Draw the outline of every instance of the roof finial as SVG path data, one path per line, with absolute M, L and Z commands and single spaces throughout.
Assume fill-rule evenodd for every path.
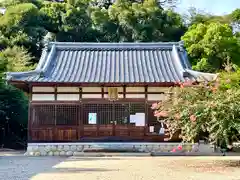
M 179 41 L 179 50 L 183 52 L 184 50 L 184 41 Z

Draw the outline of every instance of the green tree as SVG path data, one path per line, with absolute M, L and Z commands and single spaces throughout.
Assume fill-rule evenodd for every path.
M 96 39 L 94 35 L 94 31 L 92 29 L 91 19 L 88 16 L 86 12 L 88 5 L 83 2 L 82 1 L 81 7 L 74 6 L 70 4 L 66 3 L 59 3 L 53 2 L 55 3 L 46 3 L 41 10 L 42 15 L 43 19 L 43 25 L 46 30 L 54 34 L 55 34 L 57 42 L 58 41 L 66 41 L 79 42 L 96 41 Z M 79 2 L 75 4 L 79 5 Z
M 41 21 L 40 14 L 38 8 L 34 5 L 30 3 L 26 3 L 22 4 L 19 4 L 11 6 L 7 9 L 6 13 L 1 17 L 0 18 L 0 32 L 2 40 L 1 42 L 2 42 L 1 46 L 6 48 L 7 47 L 12 47 L 16 45 L 19 46 L 24 46 L 32 55 L 36 57 L 40 57 L 42 46 L 41 42 L 43 38 L 46 33 L 46 31 L 41 25 Z
M 2 60 L 0 60 L 1 61 L 5 62 L 6 66 L 6 67 L 5 71 L 12 72 L 20 72 L 29 70 L 34 68 L 34 65 L 31 64 L 32 59 L 33 59 L 23 47 L 19 47 L 15 46 L 11 48 L 7 48 L 0 53 L 0 55 L 2 58 Z
M 42 1 L 43 0 L 1 0 L 0 5 L 3 7 L 9 8 L 7 7 L 19 4 L 27 3 L 31 3 L 39 7 L 41 7 Z
M 130 42 L 137 41 L 143 41 L 147 42 L 156 41 L 178 41 L 185 30 L 180 15 L 169 10 L 165 12 L 159 5 L 158 1 L 152 0 L 146 0 L 142 2 L 134 2 L 123 0 L 118 0 L 107 9 L 99 7 L 91 7 L 89 11 L 95 28 L 101 32 L 101 33 L 107 41 L 126 41 Z
M 240 9 L 238 9 L 234 10 L 231 14 L 231 17 L 234 23 L 235 22 L 240 23 Z
M 4 84 L 4 73 L 6 72 L 7 66 L 7 62 L 5 58 L 0 54 L 0 86 Z
M 232 19 L 230 14 L 219 16 L 211 14 L 201 11 L 199 11 L 195 8 L 190 8 L 187 15 L 185 15 L 186 19 L 185 17 L 186 20 L 185 20 L 188 25 L 189 26 L 196 25 L 201 23 L 206 24 L 213 23 L 217 23 L 230 24 L 232 23 Z
M 0 127 L 3 133 L 1 133 L 0 143 L 9 146 L 13 147 L 12 145 L 17 143 L 16 142 L 16 138 L 18 142 L 21 141 L 25 141 L 27 136 L 26 129 L 27 129 L 28 105 L 28 100 L 24 93 L 20 90 L 12 86 L 6 84 L 4 80 L 5 77 L 4 74 L 7 70 L 8 66 L 8 64 L 6 56 L 9 52 L 11 55 L 10 49 L 4 52 L 1 52 L 0 57 Z M 11 141 L 15 141 L 11 146 Z
M 186 32 L 182 38 L 192 63 L 194 69 L 201 71 L 208 72 L 215 72 L 219 70 L 224 69 L 224 65 L 229 61 L 233 64 L 234 67 L 239 66 L 240 62 L 239 57 L 239 47 L 237 38 L 234 36 L 233 31 L 231 26 L 227 24 L 216 23 L 204 24 L 203 23 L 191 26 L 187 32 Z

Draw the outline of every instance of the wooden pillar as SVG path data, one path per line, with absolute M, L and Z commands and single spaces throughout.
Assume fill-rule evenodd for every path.
M 58 139 L 58 135 L 57 122 L 57 103 L 56 105 L 57 97 L 57 86 L 54 86 L 54 102 L 55 100 L 54 107 L 54 122 L 53 135 L 53 139 L 54 141 Z
M 123 88 L 123 99 L 127 98 L 126 97 L 126 85 L 124 85 Z
M 81 104 L 82 96 L 82 87 L 79 87 L 79 96 L 78 111 L 78 118 L 77 133 L 77 140 L 79 140 L 82 135 L 82 130 L 83 128 L 82 123 L 83 125 L 82 120 L 83 122 L 82 117 L 82 102 Z
M 29 85 L 29 94 L 28 109 L 28 127 L 27 131 L 28 135 L 27 133 L 28 138 L 28 142 L 32 140 L 32 117 L 31 112 L 32 114 L 31 110 L 32 112 L 32 106 L 31 108 L 32 104 L 31 105 L 32 97 L 32 85 Z
M 84 125 L 83 118 L 84 118 L 83 114 L 84 108 L 84 104 L 82 100 L 83 90 L 83 89 L 81 86 L 79 89 L 80 93 L 80 97 L 78 98 L 80 98 L 79 107 L 79 123 L 78 130 L 79 130 L 78 137 L 78 141 L 84 134 Z
M 148 111 L 148 86 L 145 86 L 145 131 L 144 135 L 146 135 L 146 133 L 148 133 L 149 126 Z
M 105 94 L 104 90 L 104 86 L 102 86 L 101 89 L 101 97 L 104 98 L 104 94 Z
M 80 87 L 79 90 L 79 101 L 81 101 L 82 97 L 82 87 Z

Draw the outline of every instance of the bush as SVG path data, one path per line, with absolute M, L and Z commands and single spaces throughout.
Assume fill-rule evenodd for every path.
M 212 143 L 217 144 L 223 146 L 231 145 L 233 141 L 237 139 L 237 137 L 240 133 L 240 91 L 238 88 L 234 88 L 223 90 L 217 87 L 224 87 L 225 85 L 219 83 L 221 82 L 216 82 L 213 84 L 203 84 L 196 87 L 177 88 L 179 89 L 174 95 L 174 97 L 165 102 L 161 102 L 153 105 L 152 109 L 155 109 L 155 115 L 158 116 L 167 115 L 165 121 L 169 129 L 171 136 L 177 131 L 181 130 L 181 136 L 182 140 L 188 142 L 192 142 L 196 141 L 200 138 L 200 134 L 205 134 L 207 139 Z M 170 103 L 173 106 L 169 106 Z
M 23 142 L 27 139 L 27 129 L 28 107 L 28 100 L 24 93 L 18 89 L 12 86 L 6 85 L 4 83 L 0 84 L 0 126 L 3 131 L 0 136 L 5 136 L 5 138 L 1 137 L 1 144 L 7 144 L 9 148 L 10 147 L 14 146 L 13 148 L 17 147 L 16 146 L 16 141 L 21 143 L 24 144 Z M 14 138 L 16 140 L 12 142 Z

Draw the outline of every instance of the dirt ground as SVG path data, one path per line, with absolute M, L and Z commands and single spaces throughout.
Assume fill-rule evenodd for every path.
M 196 157 L 72 157 L 68 158 L 62 157 L 35 157 L 13 156 L 0 156 L 0 179 L 3 180 L 76 180 L 240 180 L 240 156 Z

